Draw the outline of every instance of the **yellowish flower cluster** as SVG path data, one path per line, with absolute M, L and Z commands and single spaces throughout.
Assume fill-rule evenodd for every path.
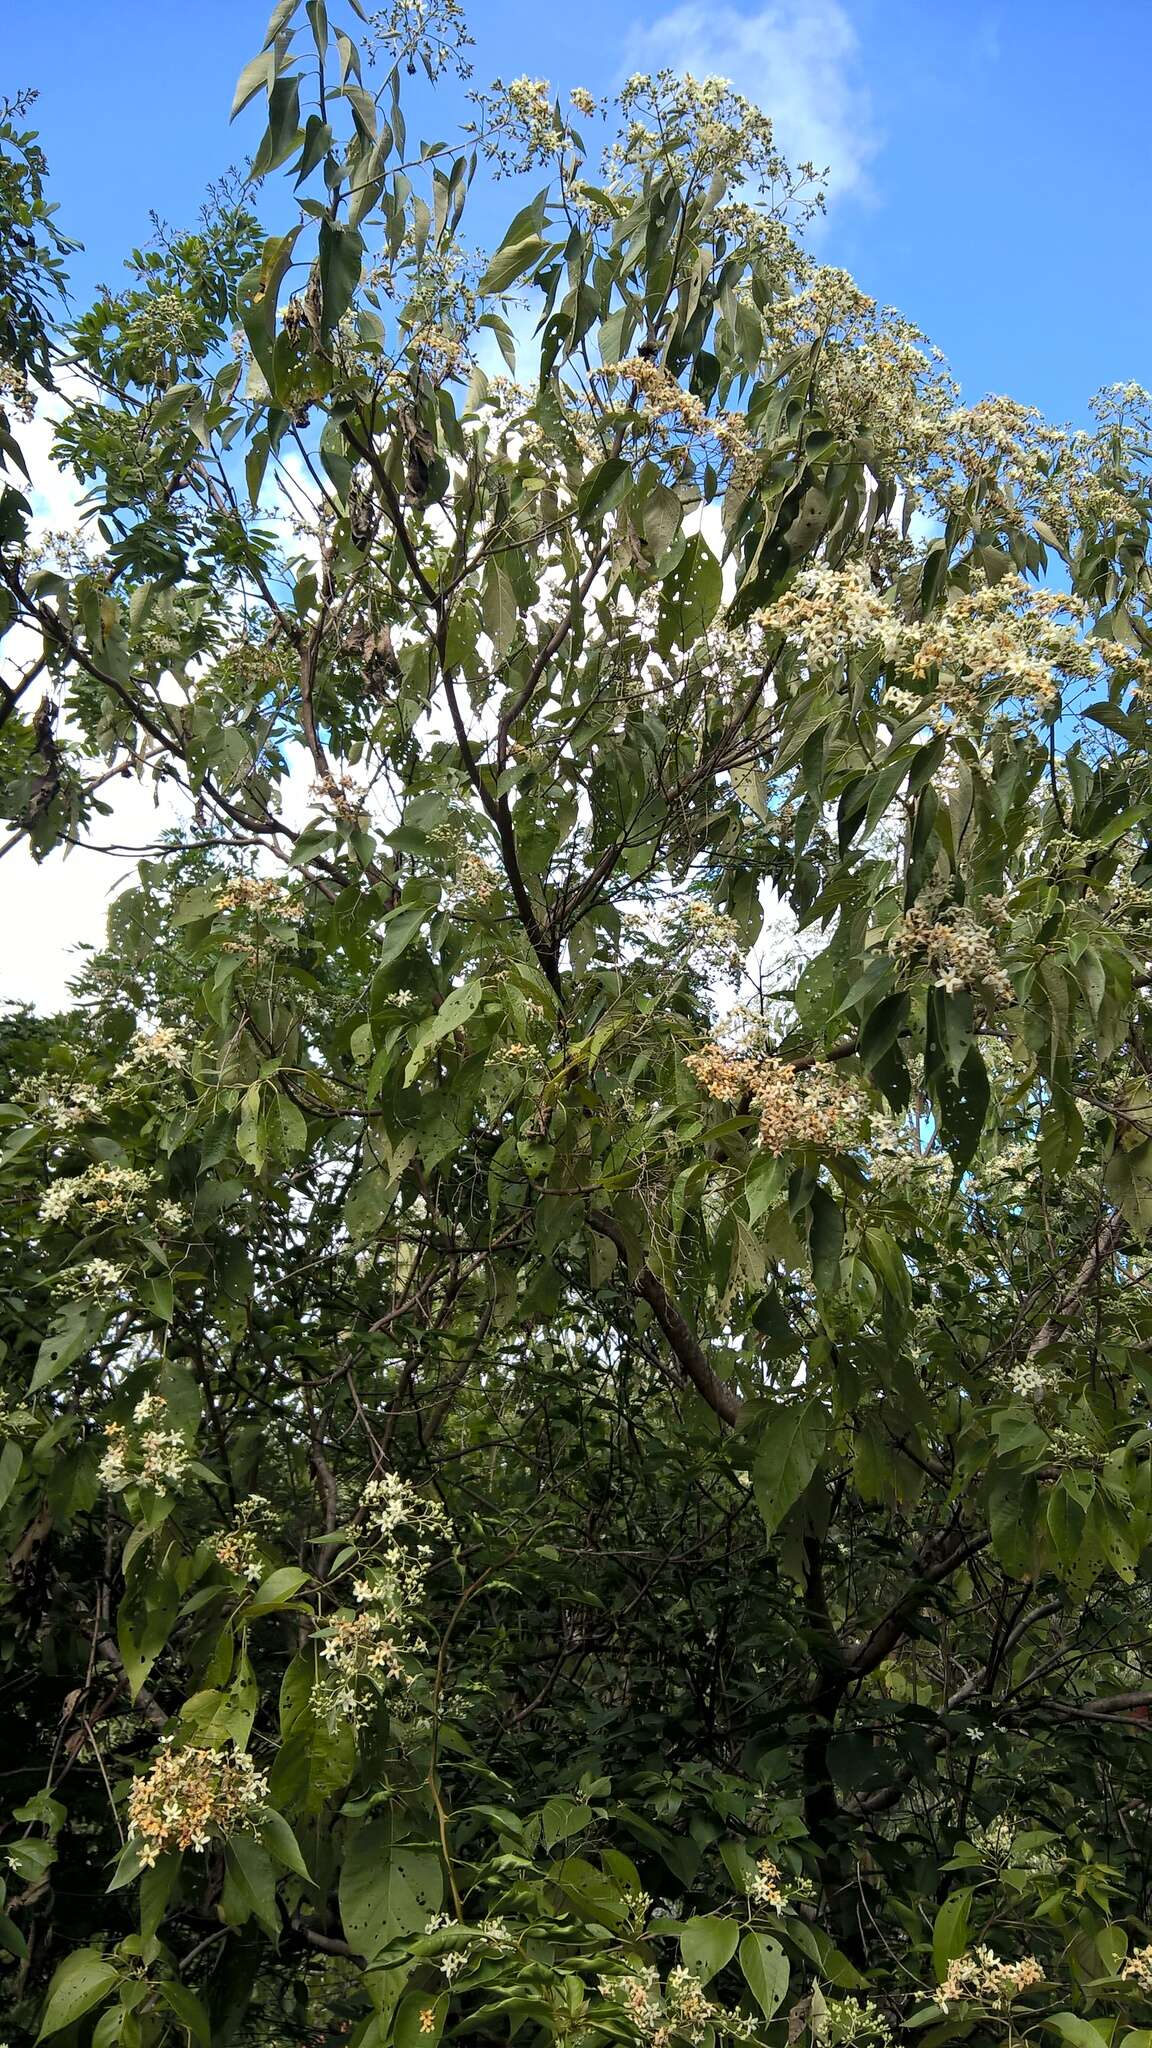
M 323 1627 L 321 1654 L 326 1667 L 313 1691 L 313 1706 L 332 1725 L 345 1720 L 357 1726 L 365 1715 L 367 1700 L 362 1682 L 369 1680 L 411 1684 L 413 1675 L 405 1668 L 395 1636 L 383 1612 L 365 1611 L 358 1614 L 337 1614 Z
M 740 2039 L 752 2038 L 754 2023 L 710 2001 L 699 1978 L 690 1970 L 680 1965 L 670 1969 L 662 1991 L 657 1970 L 649 1965 L 619 1977 L 603 1975 L 598 1979 L 598 1990 L 650 2048 L 665 2048 L 674 2038 L 701 2043 L 715 2030 Z
M 239 877 L 230 883 L 216 898 L 217 908 L 225 911 L 234 910 L 255 913 L 266 912 L 291 921 L 297 921 L 304 915 L 304 907 L 290 895 L 284 884 L 274 878 Z
M 219 1563 L 228 1571 L 254 1585 L 258 1585 L 265 1574 L 264 1549 L 258 1526 L 267 1516 L 268 1502 L 262 1495 L 250 1495 L 239 1508 L 233 1528 L 218 1535 L 212 1542 L 213 1551 Z
M 1122 1978 L 1135 1984 L 1142 1993 L 1152 1997 L 1152 1946 L 1143 1946 L 1127 1958 L 1119 1973 Z
M 90 1167 L 80 1174 L 57 1182 L 47 1192 L 40 1203 L 39 1214 L 44 1222 L 62 1222 L 81 1206 L 91 1219 L 125 1219 L 138 1213 L 143 1206 L 151 1189 L 153 1177 L 142 1170 L 100 1163 Z
M 161 1854 L 171 1850 L 204 1849 L 215 1834 L 225 1839 L 238 1831 L 250 1831 L 257 1825 L 259 1809 L 267 1796 L 267 1782 L 248 1754 L 196 1748 L 179 1749 L 167 1737 L 150 1771 L 132 1783 L 128 1800 L 129 1825 L 142 1864 L 152 1866 Z
M 361 1521 L 367 1535 L 385 1543 L 352 1591 L 362 1612 L 338 1614 L 320 1630 L 325 1671 L 313 1695 L 317 1708 L 332 1722 L 345 1718 L 355 1724 L 363 1719 L 371 1697 L 366 1687 L 387 1683 L 410 1686 L 416 1674 L 409 1663 L 424 1647 L 416 1631 L 416 1616 L 433 1556 L 432 1538 L 448 1538 L 452 1527 L 440 1503 L 422 1497 L 412 1485 L 393 1472 L 367 1483 L 361 1499 Z
M 1013 986 L 1001 963 L 994 935 L 979 924 L 964 908 L 950 905 L 936 911 L 919 902 L 906 912 L 888 936 L 888 951 L 908 969 L 929 971 L 936 987 L 950 994 L 965 990 L 999 1006 L 1008 1006 L 1016 999 Z
M 757 613 L 758 623 L 767 630 L 782 633 L 801 652 L 809 666 L 822 667 L 842 660 L 851 651 L 878 642 L 886 651 L 895 651 L 900 635 L 900 624 L 890 605 L 874 590 L 866 564 L 857 560 L 835 569 L 820 564 L 801 571 L 787 590 L 774 603 Z
M 943 1982 L 936 1989 L 936 2001 L 946 2011 L 950 2005 L 967 2003 L 1003 2007 L 1044 1981 L 1044 1969 L 1034 1957 L 1027 1956 L 1015 1963 L 1003 1962 L 987 1945 L 978 1945 L 952 1961 Z
M 170 1029 L 160 1027 L 151 1032 L 136 1032 L 128 1056 L 114 1070 L 114 1078 L 122 1078 L 140 1066 L 157 1065 L 179 1068 L 186 1064 L 187 1050 L 179 1034 Z
M 61 1279 L 61 1288 L 72 1296 L 90 1296 L 104 1301 L 116 1299 L 123 1291 L 126 1269 L 106 1259 L 93 1258 L 81 1266 L 70 1268 Z
M 765 1855 L 758 1858 L 755 1875 L 749 1887 L 748 1896 L 753 1906 L 762 1910 L 781 1912 L 798 1900 L 812 1898 L 814 1889 L 809 1879 L 787 1877 L 771 1858 Z
M 708 1095 L 729 1104 L 747 1103 L 760 1111 L 759 1140 L 775 1156 L 796 1148 L 843 1149 L 851 1140 L 863 1106 L 858 1094 L 823 1064 L 799 1073 L 786 1062 L 729 1052 L 714 1043 L 687 1057 L 684 1063 Z
M 105 1451 L 99 1469 L 100 1480 L 110 1491 L 119 1492 L 132 1483 L 163 1492 L 178 1490 L 195 1458 L 195 1450 L 179 1432 L 164 1426 L 168 1406 L 159 1394 L 144 1394 L 133 1412 L 133 1429 L 112 1421 L 105 1430 Z
M 683 388 L 669 372 L 658 364 L 637 355 L 613 365 L 603 374 L 629 381 L 645 400 L 650 411 L 657 418 L 672 423 L 694 438 L 713 438 L 725 455 L 734 457 L 745 449 L 745 435 L 736 417 L 723 414 L 711 417 L 700 398 Z

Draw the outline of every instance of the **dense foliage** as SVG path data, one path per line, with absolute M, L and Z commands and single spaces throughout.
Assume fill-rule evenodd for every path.
M 162 233 L 83 317 L 68 310 L 41 158 L 16 106 L 0 128 L 0 322 L 5 358 L 0 765 L 11 840 L 53 860 L 114 817 L 123 776 L 156 787 L 164 830 L 60 1018 L 10 1013 L 0 1032 L 3 1427 L 4 1973 L 13 2037 L 112 2044 L 546 2042 L 818 2044 L 1060 2037 L 1078 2048 L 1151 2042 L 1152 1166 L 1149 401 L 1132 385 L 1105 394 L 1093 430 L 1062 433 L 1004 398 L 966 407 L 921 336 L 802 250 L 815 185 L 779 160 L 766 118 L 717 82 L 631 79 L 602 165 L 581 140 L 606 110 L 525 77 L 480 96 L 456 146 L 408 141 L 400 90 L 421 65 L 435 106 L 465 48 L 452 5 L 328 25 L 323 0 L 283 0 L 236 97 L 268 106 L 252 174 L 221 187 L 194 233 Z M 78 533 L 45 533 L 21 477 L 21 425 L 37 403 L 57 422 L 57 458 L 91 493 Z M 485 268 L 464 227 L 470 195 L 506 176 L 523 204 Z

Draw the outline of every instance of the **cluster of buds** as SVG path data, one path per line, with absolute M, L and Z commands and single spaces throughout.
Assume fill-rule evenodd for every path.
M 997 2007 L 1007 2006 L 1024 1992 L 1044 1982 L 1044 1969 L 1034 1957 L 1028 1955 L 1015 1963 L 1004 1962 L 987 1945 L 978 1945 L 952 1961 L 943 1982 L 936 1989 L 936 2002 L 945 2010 L 954 2005 L 967 2003 Z
M 1051 1874 L 1059 1868 L 1059 1856 L 1053 1848 L 1041 1841 L 1026 1842 L 1015 1818 L 1009 1815 L 1002 1815 L 985 1827 L 971 1829 L 968 1840 L 985 1863 L 993 1868 L 1010 1867 L 1015 1870 Z
M 872 2000 L 848 1998 L 826 2000 L 822 2026 L 814 2037 L 819 2038 L 825 2048 L 891 2048 L 894 2034 L 889 2019 Z
M 1144 1995 L 1152 1997 L 1152 1946 L 1143 1946 L 1126 1959 L 1119 1973 L 1122 1978 L 1135 1984 Z
M 164 1426 L 168 1408 L 160 1395 L 149 1392 L 142 1397 L 133 1412 L 132 1429 L 112 1421 L 105 1430 L 105 1448 L 98 1475 L 109 1491 L 118 1492 L 133 1483 L 162 1493 L 179 1490 L 196 1453 L 179 1432 Z
M 127 1800 L 131 1833 L 142 1865 L 153 1866 L 161 1854 L 171 1850 L 204 1849 L 214 1835 L 225 1839 L 238 1831 L 251 1831 L 257 1824 L 259 1810 L 267 1796 L 267 1782 L 246 1753 L 196 1748 L 178 1748 L 166 1737 L 149 1773 L 132 1782 Z
M 929 971 L 936 987 L 950 994 L 965 990 L 999 1006 L 1009 1006 L 1015 999 L 1012 983 L 1001 965 L 994 936 L 961 907 L 948 905 L 937 911 L 917 903 L 902 917 L 888 941 L 888 950 L 904 967 Z

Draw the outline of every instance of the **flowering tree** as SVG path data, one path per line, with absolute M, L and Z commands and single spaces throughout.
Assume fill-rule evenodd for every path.
M 268 107 L 251 176 L 220 189 L 195 233 L 162 235 L 87 315 L 64 320 L 60 239 L 20 106 L 0 127 L 0 312 L 7 368 L 0 526 L 0 754 L 11 840 L 52 859 L 114 812 L 120 777 L 155 787 L 166 822 L 63 1017 L 3 1024 L 3 1643 L 7 1724 L 4 1945 L 13 2031 L 109 2047 L 249 2041 L 673 2043 L 1061 2038 L 1079 2048 L 1152 2040 L 1148 1758 L 1152 1180 L 1149 400 L 1133 386 L 1106 394 L 1092 432 L 1063 434 L 1003 398 L 966 408 L 921 336 L 802 251 L 813 176 L 787 171 L 764 117 L 720 83 L 633 78 L 602 166 L 582 138 L 602 107 L 523 78 L 482 96 L 456 145 L 409 142 L 400 89 L 419 63 L 435 85 L 466 47 L 451 5 L 329 25 L 322 0 L 283 0 L 236 96 Z M 43 534 L 22 483 L 21 418 L 49 404 L 61 460 L 91 493 L 80 535 Z M 538 183 L 485 263 L 464 227 L 476 179 Z

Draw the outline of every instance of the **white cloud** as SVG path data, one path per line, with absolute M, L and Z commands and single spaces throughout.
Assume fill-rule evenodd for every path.
M 728 4 L 711 6 L 700 0 L 687 0 L 643 27 L 634 25 L 626 41 L 626 71 L 668 69 L 698 77 L 721 76 L 772 117 L 778 146 L 793 163 L 806 160 L 829 172 L 829 196 L 833 201 L 865 186 L 867 163 L 875 148 L 868 97 L 858 77 L 859 43 L 853 24 L 839 0 L 771 0 L 747 14 Z

